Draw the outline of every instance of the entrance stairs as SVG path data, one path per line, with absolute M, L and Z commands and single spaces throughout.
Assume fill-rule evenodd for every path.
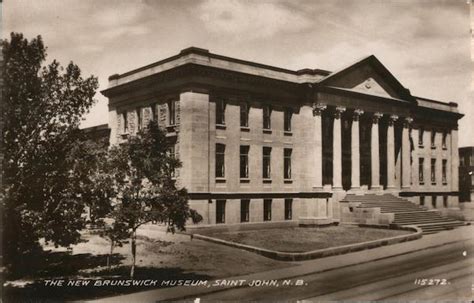
M 452 229 L 456 227 L 465 225 L 465 222 L 459 221 L 442 216 L 438 210 L 428 210 L 426 207 L 417 205 L 405 199 L 390 194 L 378 195 L 372 194 L 358 195 L 348 194 L 341 202 L 357 203 L 359 208 L 380 208 L 382 213 L 394 213 L 394 221 L 391 223 L 399 226 L 414 225 L 422 229 L 424 235 L 439 232 L 445 230 Z

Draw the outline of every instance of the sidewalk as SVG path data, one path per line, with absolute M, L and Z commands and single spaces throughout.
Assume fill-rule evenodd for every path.
M 298 265 L 288 268 L 278 269 L 246 275 L 226 278 L 226 280 L 275 280 L 295 278 L 308 274 L 326 271 L 333 269 L 364 263 L 395 256 L 459 241 L 473 240 L 474 234 L 474 226 L 464 226 L 453 230 L 441 232 L 436 234 L 427 235 L 418 240 L 386 246 L 347 254 L 306 261 L 296 262 Z M 186 297 L 198 297 L 204 294 L 215 292 L 239 286 L 178 286 L 169 288 L 157 289 L 130 294 L 100 299 L 86 302 L 153 302 L 171 300 Z M 214 281 L 209 281 L 208 285 L 212 285 Z

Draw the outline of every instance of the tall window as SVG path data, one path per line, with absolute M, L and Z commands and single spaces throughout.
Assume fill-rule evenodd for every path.
M 419 182 L 420 184 L 424 184 L 424 158 L 419 158 L 418 170 L 419 174 Z
M 436 184 L 436 172 L 435 174 L 436 166 L 436 159 L 431 159 L 431 180 L 432 184 Z
M 432 130 L 431 135 L 431 148 L 435 148 L 435 143 L 436 131 L 434 130 Z
M 284 179 L 291 179 L 291 161 L 292 149 L 286 148 L 284 150 Z
M 243 127 L 248 127 L 249 111 L 249 107 L 247 103 L 241 103 L 240 106 L 240 126 Z
M 224 100 L 217 100 L 216 105 L 216 124 L 219 125 L 225 125 L 225 104 Z
M 271 177 L 271 147 L 263 147 L 263 170 L 262 175 L 264 179 L 270 179 Z
M 176 115 L 175 108 L 175 101 L 171 100 L 167 102 L 168 110 L 168 125 L 173 126 L 171 125 L 175 125 L 175 119 Z
M 424 130 L 423 128 L 420 128 L 418 134 L 418 142 L 419 146 L 423 146 L 423 142 Z
M 158 116 L 157 105 L 155 102 L 154 105 L 153 103 L 151 107 L 152 113 L 152 120 L 155 121 L 158 125 Z
M 447 161 L 448 160 L 444 159 L 442 161 L 442 182 L 443 184 L 447 184 Z
M 141 108 L 137 108 L 136 110 L 137 122 L 137 130 L 141 130 L 142 128 L 142 122 L 143 124 L 142 117 L 142 112 Z
M 221 178 L 225 177 L 225 145 L 223 144 L 216 144 L 216 176 L 217 178 Z
M 285 206 L 284 210 L 285 220 L 291 220 L 292 218 L 292 209 L 293 199 L 285 199 Z
M 242 200 L 241 201 L 241 212 L 240 210 L 241 218 L 241 222 L 249 222 L 249 208 L 250 200 L 246 199 Z
M 447 142 L 446 144 L 447 137 L 447 133 L 445 132 L 443 132 L 442 137 L 442 147 L 443 149 L 447 149 Z
M 272 200 L 270 199 L 264 199 L 264 221 L 270 221 L 271 219 L 272 204 Z
M 267 129 L 267 130 L 271 129 L 271 108 L 269 105 L 265 105 L 264 107 L 263 105 L 263 129 Z
M 122 130 L 124 134 L 128 133 L 128 114 L 126 111 L 122 113 L 122 120 L 123 124 L 122 126 Z
M 174 159 L 176 156 L 176 151 L 175 144 L 171 144 L 170 148 L 169 149 L 169 156 Z M 175 177 L 176 175 L 175 169 L 172 169 L 171 174 L 172 177 Z
M 248 178 L 249 176 L 249 161 L 248 156 L 249 150 L 249 146 L 240 146 L 240 178 Z
M 225 212 L 226 200 L 217 200 L 216 203 L 216 223 L 225 223 Z
M 291 131 L 291 127 L 292 113 L 292 109 L 290 108 L 286 108 L 284 112 L 284 131 L 289 132 Z

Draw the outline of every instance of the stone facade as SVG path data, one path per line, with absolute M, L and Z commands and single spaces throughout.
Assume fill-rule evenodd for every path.
M 460 202 L 474 202 L 474 146 L 465 147 L 459 148 L 460 163 L 459 168 L 459 180 Z
M 339 201 L 348 193 L 360 194 L 389 192 L 406 197 L 415 203 L 434 197 L 433 207 L 456 208 L 458 204 L 458 177 L 457 122 L 461 117 L 455 103 L 445 103 L 413 96 L 374 56 L 370 56 L 335 73 L 310 69 L 293 71 L 216 55 L 199 48 L 188 48 L 175 56 L 121 75 L 111 75 L 109 88 L 102 92 L 109 100 L 111 144 L 116 144 L 133 134 L 150 119 L 157 119 L 175 145 L 175 153 L 184 164 L 176 176 L 179 185 L 187 188 L 190 195 L 190 205 L 205 218 L 201 225 L 230 224 L 249 224 L 261 222 L 293 222 L 297 220 L 338 219 L 340 215 Z M 248 109 L 248 125 L 241 124 L 242 107 Z M 269 113 L 270 128 L 264 128 L 264 112 Z M 244 219 L 246 211 L 243 200 L 249 200 L 248 220 Z M 423 162 L 423 181 L 418 169 L 421 157 Z M 422 131 L 424 140 L 420 145 L 418 133 Z M 434 158 L 433 180 L 431 180 L 431 164 Z M 249 175 L 241 176 L 242 165 Z M 431 131 L 435 139 L 431 147 Z M 269 172 L 268 178 L 264 178 L 264 171 Z

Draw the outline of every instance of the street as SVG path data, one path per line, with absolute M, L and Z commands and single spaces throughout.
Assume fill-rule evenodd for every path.
M 468 300 L 472 297 L 473 273 L 474 258 L 473 257 L 473 241 L 463 241 L 376 261 L 292 278 L 304 280 L 305 286 L 283 286 L 280 282 L 278 286 L 243 287 L 211 293 L 200 297 L 201 301 L 226 300 L 281 301 L 294 301 L 361 300 L 444 300 L 463 299 Z

